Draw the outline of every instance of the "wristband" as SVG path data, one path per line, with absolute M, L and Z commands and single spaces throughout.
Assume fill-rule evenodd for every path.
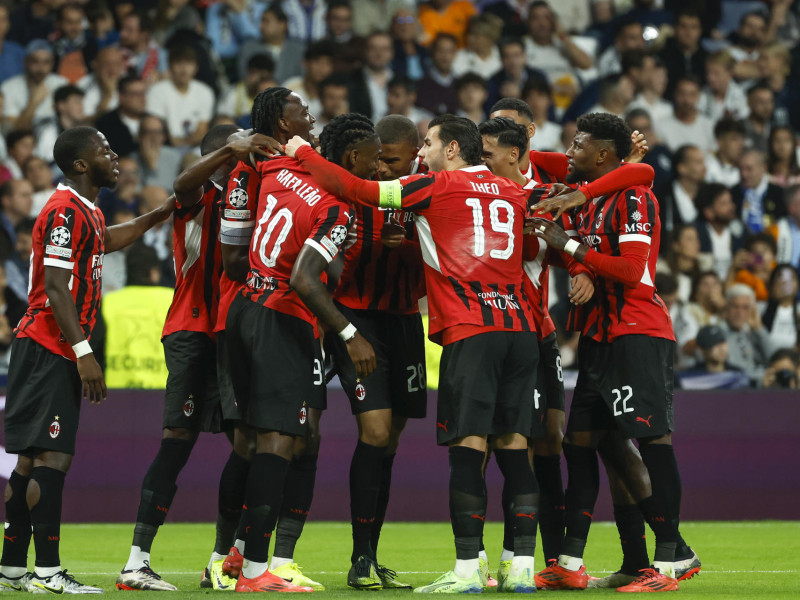
M 76 358 L 80 358 L 88 354 L 94 353 L 88 341 L 84 340 L 72 346 L 73 351 L 75 352 Z
M 350 341 L 355 337 L 357 330 L 355 326 L 350 322 L 345 328 L 341 330 L 338 334 L 342 340 L 346 343 Z
M 575 253 L 581 244 L 573 239 L 569 239 L 566 243 L 564 247 L 564 252 L 568 253 L 570 256 L 574 256 Z

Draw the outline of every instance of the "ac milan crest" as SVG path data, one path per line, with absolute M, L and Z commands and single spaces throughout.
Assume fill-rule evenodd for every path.
M 57 416 L 56 419 L 52 421 L 49 427 L 49 434 L 52 439 L 56 439 L 59 436 L 61 428 L 60 423 Z
M 307 411 L 306 407 L 304 402 L 304 404 L 301 408 L 299 414 L 299 422 L 301 425 L 306 423 L 307 417 Z
M 366 395 L 366 390 L 363 384 L 359 382 L 355 388 L 355 395 L 357 400 L 361 402 L 365 399 Z
M 185 402 L 183 406 L 183 412 L 186 417 L 191 417 L 195 410 L 195 403 L 191 395 Z

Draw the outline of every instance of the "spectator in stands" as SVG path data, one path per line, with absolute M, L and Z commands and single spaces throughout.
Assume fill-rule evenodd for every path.
M 722 280 L 714 270 L 701 272 L 694 280 L 690 300 L 689 310 L 699 326 L 721 323 L 726 304 Z
M 319 89 L 321 108 L 319 115 L 314 115 L 316 119 L 313 131 L 314 135 L 319 136 L 322 130 L 328 122 L 337 116 L 350 112 L 348 92 L 349 80 L 345 75 L 339 74 L 335 74 L 320 83 Z
M 527 32 L 527 23 L 526 23 L 533 0 L 491 0 L 484 4 L 483 12 L 493 14 L 501 18 L 504 24 L 503 36 L 523 37 Z
M 119 46 L 122 51 L 127 73 L 136 75 L 149 85 L 159 80 L 168 70 L 167 52 L 151 39 L 152 23 L 144 12 L 132 12 L 121 18 Z
M 800 303 L 798 304 L 797 297 L 800 290 L 797 271 L 792 265 L 784 263 L 776 266 L 769 277 L 768 284 L 769 292 L 768 301 L 763 314 L 763 324 L 769 335 L 771 346 L 775 349 L 798 348 L 798 332 Z
M 759 52 L 764 43 L 767 30 L 767 21 L 765 15 L 760 12 L 750 12 L 741 17 L 737 30 L 730 37 L 731 44 L 729 51 L 735 60 L 734 75 L 737 81 L 753 80 L 760 76 L 758 65 Z
M 245 78 L 229 88 L 222 96 L 216 108 L 216 115 L 224 115 L 236 120 L 244 117 L 249 118 L 253 102 L 256 95 L 271 85 L 275 85 L 274 77 L 275 63 L 271 56 L 267 54 L 255 54 L 248 60 Z
M 16 240 L 13 254 L 3 263 L 4 292 L 0 297 L 0 301 L 4 300 L 11 310 L 1 311 L 11 318 L 12 326 L 16 326 L 26 309 L 28 304 L 28 294 L 30 259 L 32 248 L 32 235 L 35 222 L 35 217 L 24 217 L 17 224 L 15 228 Z
M 93 122 L 98 117 L 117 108 L 119 102 L 118 89 L 119 82 L 124 74 L 124 62 L 122 54 L 117 46 L 108 46 L 99 50 L 92 64 L 93 68 L 92 72 L 80 80 L 77 85 L 86 93 L 83 100 L 84 106 L 84 113 Z
M 196 8 L 186 0 L 159 0 L 153 21 L 153 39 L 163 47 L 173 34 L 180 30 L 188 30 L 203 34 L 204 30 L 204 22 Z
M 277 83 L 282 84 L 286 79 L 302 75 L 302 59 L 306 44 L 299 40 L 288 38 L 288 18 L 281 8 L 274 2 L 262 13 L 260 23 L 260 39 L 248 39 L 242 45 L 238 60 L 240 80 L 246 77 L 246 66 L 249 60 L 253 55 L 267 53 L 273 58 L 276 66 L 274 76 Z
M 205 11 L 205 31 L 213 50 L 220 58 L 230 81 L 239 80 L 238 67 L 238 55 L 244 43 L 249 39 L 259 38 L 259 25 L 261 14 L 267 5 L 261 3 L 244 0 L 226 0 L 222 2 L 211 3 Z
M 325 19 L 327 12 L 327 0 L 280 0 L 280 5 L 288 19 L 288 33 L 290 38 L 298 40 L 306 44 L 321 40 L 326 36 L 327 30 Z
M 181 151 L 165 145 L 167 138 L 166 124 L 159 118 L 153 115 L 145 115 L 140 119 L 138 137 L 138 150 L 133 155 L 137 162 L 143 186 L 160 186 L 171 192 L 174 179 L 178 174 L 181 162 Z
M 657 293 L 669 311 L 676 340 L 676 350 L 674 358 L 674 365 L 676 369 L 689 367 L 696 363 L 694 355 L 696 347 L 695 339 L 699 328 L 696 321 L 690 311 L 688 302 L 679 297 L 677 280 L 671 273 L 657 272 L 654 281 Z
M 775 121 L 782 123 L 788 123 L 790 106 L 790 91 L 788 82 L 792 61 L 789 49 L 784 43 L 777 42 L 764 47 L 759 54 L 758 66 L 762 82 L 766 83 L 773 92 L 775 108 Z
M 117 46 L 119 42 L 120 33 L 115 27 L 115 23 L 113 14 L 107 4 L 99 2 L 88 4 L 86 9 L 88 24 L 89 25 L 87 34 L 88 44 L 93 52 L 109 46 Z
M 746 147 L 767 153 L 769 133 L 774 122 L 774 94 L 767 84 L 757 83 L 747 91 L 747 98 L 749 110 L 749 115 L 744 121 L 746 132 Z
M 729 190 L 724 185 L 711 183 L 702 185 L 699 190 L 696 199 L 697 208 L 700 215 L 697 224 L 701 247 L 701 252 L 709 254 L 713 260 L 714 268 L 721 279 L 726 277 L 732 261 L 734 253 L 744 246 L 745 229 L 742 223 L 737 219 L 736 208 Z
M 420 106 L 435 114 L 455 113 L 458 102 L 454 87 L 455 78 L 452 67 L 457 51 L 457 41 L 454 36 L 447 34 L 439 34 L 430 46 L 432 64 L 427 74 L 420 82 L 418 88 Z
M 501 36 L 502 28 L 502 21 L 494 15 L 488 14 L 479 14 L 470 18 L 467 29 L 465 47 L 458 51 L 453 66 L 454 74 L 458 77 L 469 72 L 482 73 L 488 76 L 497 72 L 503 67 L 497 44 Z
M 710 183 L 721 183 L 729 187 L 736 186 L 740 180 L 739 162 L 743 153 L 745 129 L 741 121 L 728 118 L 723 118 L 717 122 L 714 128 L 714 134 L 717 148 L 715 152 L 708 153 L 705 158 L 706 168 L 706 181 Z
M 776 239 L 777 245 L 776 261 L 780 263 L 789 263 L 795 268 L 800 268 L 800 185 L 791 185 L 785 189 L 784 196 L 787 213 L 785 217 L 779 219 L 777 223 L 768 229 L 769 233 Z
M 624 18 L 617 22 L 613 45 L 604 51 L 599 58 L 597 66 L 600 77 L 622 72 L 622 67 L 621 60 L 622 54 L 628 51 L 636 51 L 643 52 L 646 48 L 646 43 L 643 36 L 644 32 L 643 26 L 640 22 Z
M 662 252 L 667 252 L 669 248 L 669 243 L 664 243 L 671 239 L 671 235 L 681 225 L 694 223 L 701 214 L 697 202 L 699 191 L 705 180 L 706 170 L 702 152 L 697 146 L 689 145 L 683 145 L 676 150 L 672 158 L 672 171 L 675 179 L 668 182 L 666 186 L 658 190 L 659 205 L 662 227 Z
M 751 381 L 742 368 L 730 362 L 730 343 L 723 327 L 716 325 L 708 325 L 703 327 L 698 331 L 696 344 L 703 360 L 693 368 L 678 373 L 681 388 L 699 390 L 724 389 L 740 389 L 750 387 Z
M 700 97 L 700 111 L 708 117 L 715 123 L 724 117 L 736 119 L 745 118 L 749 112 L 746 96 L 742 87 L 733 80 L 733 72 L 735 61 L 725 49 L 711 54 L 706 60 L 706 85 Z
M 708 53 L 700 44 L 702 33 L 701 16 L 694 9 L 681 9 L 676 15 L 675 35 L 667 40 L 661 52 L 661 57 L 667 70 L 668 82 L 666 96 L 671 97 L 679 80 L 687 76 L 695 78 L 703 84 L 705 80 L 705 64 Z
M 56 58 L 57 72 L 64 77 L 71 83 L 75 83 L 87 73 L 87 61 L 85 53 L 87 49 L 87 32 L 84 27 L 86 17 L 83 7 L 76 3 L 65 3 L 56 10 L 56 28 L 49 38 Z
M 4 261 L 11 257 L 15 250 L 17 241 L 16 228 L 20 221 L 30 215 L 33 201 L 33 188 L 30 182 L 24 179 L 14 179 L 0 184 L 0 260 Z
M 23 178 L 22 165 L 34 154 L 35 144 L 35 136 L 32 130 L 15 130 L 6 135 L 7 153 L 7 157 L 4 164 L 13 179 Z
M 743 284 L 753 289 L 757 302 L 762 303 L 769 298 L 768 280 L 776 264 L 775 258 L 777 251 L 775 239 L 769 233 L 761 233 L 747 236 L 744 247 L 735 253 L 725 284 L 727 288 L 735 284 Z
M 745 371 L 754 386 L 761 383 L 770 356 L 772 352 L 768 334 L 764 328 L 756 305 L 755 294 L 751 288 L 742 284 L 735 284 L 727 290 L 726 295 L 725 319 L 722 327 L 726 334 L 726 338 L 730 347 L 730 362 Z
M 673 240 L 668 253 L 666 262 L 670 272 L 676 283 L 676 292 L 678 299 L 688 303 L 691 295 L 692 285 L 701 272 L 700 261 L 700 242 L 696 227 L 692 224 L 685 224 L 678 227 L 672 236 Z
M 618 73 L 605 76 L 600 82 L 598 98 L 598 103 L 586 111 L 590 113 L 599 112 L 603 112 L 612 114 L 622 118 L 629 104 L 633 101 L 635 92 L 634 84 L 628 76 Z
M 740 183 L 731 190 L 733 198 L 739 217 L 750 232 L 757 233 L 777 222 L 778 219 L 786 215 L 786 210 L 783 198 L 783 191 L 780 187 L 770 183 L 767 167 L 766 157 L 763 152 L 751 149 L 744 152 L 740 158 L 739 165 L 741 178 Z
M 546 85 L 550 89 L 547 83 L 547 76 L 542 72 L 527 66 L 525 54 L 524 44 L 520 38 L 512 38 L 506 37 L 499 41 L 498 46 L 502 67 L 488 80 L 489 96 L 487 103 L 489 108 L 499 99 L 505 97 L 522 98 L 522 88 L 531 80 L 538 80 Z M 552 97 L 548 103 L 552 105 Z
M 777 351 L 771 356 L 769 365 L 764 374 L 762 385 L 765 388 L 790 389 L 798 389 L 800 386 L 800 355 L 796 350 L 790 349 L 782 349 Z
M 53 154 L 53 148 L 57 137 L 65 130 L 85 123 L 84 104 L 83 106 L 84 92 L 81 88 L 71 84 L 57 88 L 54 93 L 54 101 L 55 113 L 54 117 L 44 120 L 35 128 L 36 142 L 35 154 L 44 159 L 49 163 L 54 163 Z
M 360 68 L 363 64 L 363 50 L 365 42 L 364 38 L 354 33 L 353 26 L 354 14 L 350 4 L 345 0 L 339 0 L 338 2 L 329 4 L 326 20 L 328 31 L 327 39 L 333 43 L 336 51 L 335 62 L 335 72 L 348 72 Z M 415 20 L 416 20 L 416 12 L 412 12 Z
M 638 131 L 644 135 L 648 143 L 649 149 L 642 162 L 651 165 L 655 171 L 653 188 L 657 190 L 663 190 L 673 178 L 672 153 L 663 144 L 653 128 L 651 115 L 645 109 L 635 108 L 626 113 L 626 122 L 632 131 Z
M 393 74 L 390 66 L 393 59 L 393 43 L 389 34 L 384 32 L 374 32 L 367 37 L 365 55 L 365 66 L 357 72 L 352 73 L 349 88 L 349 103 L 352 111 L 365 115 L 375 122 L 385 115 L 388 109 L 387 100 L 388 83 L 392 78 Z
M 685 76 L 676 83 L 674 94 L 674 116 L 655 123 L 658 136 L 670 150 L 674 151 L 688 140 L 705 152 L 714 151 L 713 123 L 709 118 L 699 113 L 698 106 L 700 95 L 700 84 L 697 79 Z
M 388 114 L 393 114 L 405 116 L 417 125 L 421 123 L 426 123 L 433 118 L 433 114 L 426 110 L 416 105 L 418 95 L 416 84 L 410 79 L 402 77 L 395 77 L 389 82 L 387 99 L 388 109 Z
M 169 285 L 170 280 L 174 286 L 174 265 L 172 259 L 173 244 L 172 239 L 172 226 L 170 221 L 166 220 L 149 230 L 141 239 L 143 243 L 155 249 L 161 265 L 162 276 L 161 285 Z M 166 201 L 169 193 L 163 186 L 145 184 L 139 195 L 138 210 L 139 214 L 145 214 Z
M 471 120 L 476 124 L 483 122 L 487 118 L 484 109 L 488 96 L 488 90 L 486 82 L 481 76 L 474 73 L 467 73 L 456 80 L 455 84 L 458 100 L 458 109 L 455 113 L 459 116 L 465 117 Z
M 104 257 L 102 285 L 102 293 L 104 298 L 109 293 L 121 289 L 125 286 L 127 277 L 126 260 L 128 254 L 132 251 L 136 251 L 145 244 L 139 240 L 132 245 L 115 252 L 109 254 Z M 112 226 L 122 224 L 131 221 L 137 216 L 135 211 L 131 209 L 122 207 L 117 210 L 113 213 L 113 217 L 106 217 L 106 222 Z M 148 251 L 155 251 L 148 247 Z
M 415 11 L 415 6 L 413 0 L 349 0 L 352 8 L 352 30 L 356 36 L 364 37 L 375 31 L 385 31 L 390 29 L 393 19 L 401 9 L 408 9 Z M 331 7 L 336 6 L 331 1 Z
M 119 80 L 118 87 L 119 106 L 96 120 L 95 125 L 106 137 L 111 147 L 121 157 L 128 156 L 137 149 L 137 144 L 140 122 L 145 113 L 146 105 L 146 85 L 144 81 L 135 76 L 126 76 Z
M 417 42 L 419 27 L 415 10 L 408 7 L 403 7 L 397 11 L 392 19 L 390 32 L 394 41 L 394 56 L 392 68 L 395 75 L 408 78 L 417 81 L 423 78 L 429 59 L 428 50 Z
M 305 51 L 302 64 L 304 73 L 302 77 L 298 76 L 285 81 L 283 85 L 300 95 L 309 105 L 309 112 L 313 115 L 319 114 L 321 107 L 318 89 L 319 84 L 333 73 L 335 49 L 334 45 L 328 41 L 319 41 L 308 45 Z
M 423 31 L 422 41 L 423 45 L 430 45 L 439 33 L 446 33 L 455 37 L 459 47 L 464 47 L 467 26 L 469 20 L 477 11 L 473 3 L 467 0 L 430 0 L 419 7 L 419 18 Z
M 672 104 L 664 99 L 667 83 L 667 72 L 660 59 L 655 55 L 649 52 L 634 52 L 625 52 L 621 60 L 623 73 L 627 74 L 636 84 L 637 93 L 634 99 L 627 108 L 628 110 L 643 109 L 648 113 L 649 117 L 657 122 L 672 117 L 673 113 Z
M 146 104 L 148 112 L 166 121 L 173 146 L 193 147 L 198 145 L 207 131 L 214 112 L 215 99 L 213 91 L 210 87 L 194 78 L 198 68 L 195 50 L 190 46 L 175 46 L 169 52 L 169 78 L 155 83 L 148 91 Z
M 530 148 L 542 151 L 555 151 L 559 146 L 559 141 L 562 129 L 560 125 L 550 120 L 550 115 L 552 104 L 552 89 L 544 77 L 533 76 L 528 78 L 522 90 L 521 96 L 531 109 L 536 130 L 535 134 L 530 141 Z
M 43 159 L 35 155 L 30 157 L 23 165 L 23 177 L 32 184 L 33 190 L 33 201 L 30 215 L 33 217 L 37 216 L 50 197 L 56 190 L 53 180 L 53 174 L 47 162 Z
M 107 223 L 122 223 L 117 216 L 121 212 L 130 212 L 135 218 L 137 209 L 138 195 L 140 188 L 140 174 L 139 165 L 135 156 L 126 156 L 119 159 L 119 173 L 117 184 L 114 189 L 102 188 L 98 196 L 98 201 L 97 205 L 103 213 Z
M 561 27 L 550 5 L 543 0 L 537 0 L 531 4 L 527 21 L 527 35 L 524 39 L 528 66 L 535 68 L 547 74 L 551 85 L 566 86 L 574 86 L 577 92 L 577 80 L 576 69 L 590 69 L 594 63 L 593 59 L 576 45 L 572 39 Z
M 0 4 L 0 83 L 1 83 L 12 77 L 23 73 L 23 66 L 25 55 L 25 50 L 21 45 L 7 38 L 10 27 L 10 14 L 9 7 L 4 4 Z
M 11 24 L 10 39 L 25 44 L 34 39 L 45 39 L 54 31 L 54 16 L 52 11 L 53 3 L 48 0 L 34 0 L 26 2 L 19 3 L 18 7 L 11 12 Z
M 3 302 L 0 306 L 0 353 L 4 353 L 0 360 L 4 366 L 3 368 L 6 372 L 9 356 L 9 350 L 14 337 L 13 330 L 27 309 L 27 300 L 23 301 L 18 300 L 6 284 L 6 275 L 4 270 L 0 265 L 0 302 Z
M 798 139 L 791 127 L 785 126 L 771 127 L 768 143 L 767 165 L 770 183 L 784 188 L 793 185 L 800 183 L 800 166 L 797 155 Z
M 54 107 L 52 101 L 52 94 L 55 89 L 67 83 L 66 79 L 52 72 L 54 64 L 54 56 L 50 46 L 45 40 L 33 40 L 25 48 L 24 73 L 10 78 L 0 86 L 4 98 L 3 109 L 3 119 L 6 129 L 26 129 L 34 127 L 44 120 L 54 116 Z

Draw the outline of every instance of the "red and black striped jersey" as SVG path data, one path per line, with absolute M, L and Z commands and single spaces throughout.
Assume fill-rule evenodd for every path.
M 290 278 L 295 261 L 304 246 L 309 246 L 320 253 L 328 262 L 332 261 L 345 241 L 353 216 L 353 208 L 318 187 L 313 178 L 294 158 L 282 157 L 259 161 L 256 166 L 260 182 L 258 193 L 256 220 L 249 249 L 250 271 L 243 293 L 250 300 L 278 311 L 298 317 L 316 326 L 317 318 L 305 305 L 290 285 Z
M 654 281 L 661 231 L 658 202 L 651 190 L 644 186 L 636 186 L 588 201 L 575 215 L 576 228 L 581 241 L 591 249 L 582 263 L 594 272 L 596 284 L 594 297 L 585 306 L 573 308 L 570 316 L 571 328 L 580 330 L 583 335 L 601 342 L 610 342 L 620 336 L 636 334 L 675 340 L 668 310 L 656 293 Z M 607 257 L 615 257 L 612 267 Z
M 249 246 L 254 227 L 260 177 L 255 168 L 245 162 L 240 161 L 231 172 L 220 198 L 220 243 L 226 245 Z M 215 332 L 224 330 L 229 308 L 236 295 L 242 288 L 242 284 L 232 281 L 223 272 L 220 282 L 220 297 Z
M 178 331 L 188 331 L 205 333 L 213 337 L 220 292 L 221 254 L 218 237 L 219 225 L 219 201 L 222 191 L 221 186 L 209 181 L 201 200 L 192 206 L 183 207 L 177 202 L 173 223 L 173 240 L 176 280 L 174 296 L 168 312 L 162 333 L 162 337 Z
M 493 175 L 486 167 L 481 165 L 453 171 L 445 171 L 401 178 L 401 208 L 414 213 L 424 262 L 429 311 L 430 339 L 444 345 L 488 331 L 536 331 L 528 299 L 523 289 L 522 254 L 522 230 L 529 192 L 507 179 Z
M 16 329 L 17 337 L 29 337 L 52 352 L 75 361 L 75 354 L 58 326 L 45 291 L 45 267 L 65 268 L 71 272 L 69 286 L 76 308 L 81 329 L 88 340 L 94 327 L 101 297 L 101 281 L 104 250 L 105 220 L 102 213 L 95 205 L 68 186 L 59 183 L 57 190 L 50 198 L 36 219 L 32 236 L 32 246 L 28 296 L 29 307 Z
M 412 314 L 419 311 L 418 300 L 425 295 L 424 276 L 419 240 L 416 234 L 413 214 L 402 210 L 382 209 L 354 203 L 355 220 L 347 242 L 353 241 L 353 245 L 346 245 L 344 266 L 333 297 L 342 304 L 352 309 L 379 310 L 397 314 Z M 406 230 L 406 236 L 399 248 L 391 250 L 381 243 L 381 232 L 383 227 L 393 217 L 401 222 Z M 413 174 L 427 172 L 427 168 L 417 160 Z
M 531 179 L 540 184 L 544 184 L 563 183 L 566 177 L 568 169 L 568 159 L 564 153 L 546 152 L 531 150 L 529 153 L 529 166 L 526 172 L 522 173 L 529 179 Z

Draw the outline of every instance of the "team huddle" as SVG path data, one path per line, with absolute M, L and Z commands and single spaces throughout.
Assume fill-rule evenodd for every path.
M 164 206 L 123 225 L 107 227 L 94 204 L 100 187 L 116 184 L 117 158 L 102 134 L 89 127 L 68 129 L 55 141 L 54 156 L 66 179 L 41 212 L 34 229 L 29 308 L 18 327 L 11 358 L 5 422 L 7 450 L 19 457 L 6 491 L 6 530 L 0 567 L 1 588 L 39 593 L 101 593 L 102 589 L 80 583 L 61 566 L 59 552 L 62 488 L 74 452 L 81 398 L 99 403 L 107 393 L 89 342 L 99 303 L 103 254 L 129 245 L 158 223 L 173 215 L 176 288 L 162 336 L 168 370 L 161 445 L 143 480 L 130 555 L 115 584 L 119 590 L 177 590 L 151 568 L 150 549 L 177 492 L 176 480 L 201 432 L 225 432 L 232 450 L 220 477 L 216 540 L 199 586 L 241 592 L 308 592 L 324 590 L 293 559 L 313 499 L 327 382 L 338 374 L 359 428 L 350 468 L 352 551 L 347 584 L 354 589 L 412 589 L 378 559 L 378 545 L 390 494 L 394 460 L 407 419 L 426 418 L 425 349 L 419 301 L 427 296 L 429 337 L 443 347 L 435 428 L 438 445 L 448 446 L 450 513 L 456 548 L 455 567 L 415 593 L 532 592 L 538 589 L 616 588 L 623 592 L 671 591 L 700 570 L 700 560 L 679 534 L 681 481 L 671 442 L 674 337 L 670 317 L 653 284 L 660 237 L 658 202 L 651 190 L 653 168 L 638 163 L 647 146 L 616 116 L 598 113 L 582 116 L 567 155 L 529 151 L 534 118 L 524 101 L 500 99 L 482 125 L 449 114 L 434 118 L 421 144 L 415 123 L 394 114 L 374 123 L 357 113 L 338 116 L 323 129 L 317 150 L 311 146 L 314 119 L 302 97 L 275 86 L 256 96 L 248 133 L 226 124 L 213 127 L 203 139 L 200 158 L 175 179 L 173 196 Z M 599 488 L 598 453 L 608 473 L 623 553 L 621 569 L 601 579 L 589 576 L 582 560 Z M 579 376 L 567 421 L 557 335 L 548 311 L 549 266 L 567 269 L 571 279 L 569 329 L 580 332 Z M 504 546 L 493 578 L 482 540 L 488 494 L 484 467 L 493 455 L 503 475 Z M 644 541 L 645 521 L 655 533 L 656 547 L 651 561 Z M 537 529 L 541 535 L 545 569 L 534 569 Z M 36 569 L 27 572 L 27 552 L 33 536 Z M 567 462 L 568 488 L 561 482 L 561 452 Z

